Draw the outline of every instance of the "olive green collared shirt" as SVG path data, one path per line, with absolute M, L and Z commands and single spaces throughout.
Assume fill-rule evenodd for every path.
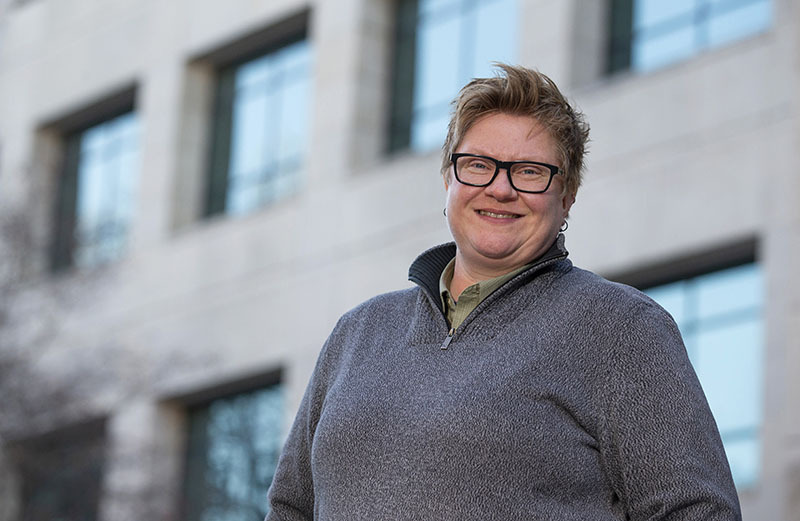
M 455 257 L 446 266 L 442 272 L 439 282 L 440 295 L 447 320 L 451 328 L 457 329 L 468 315 L 489 295 L 515 276 L 533 265 L 532 262 L 501 276 L 478 282 L 464 289 L 456 302 L 453 298 L 449 290 L 454 273 Z

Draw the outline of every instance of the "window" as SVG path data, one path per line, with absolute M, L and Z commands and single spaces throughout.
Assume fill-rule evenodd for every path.
M 58 269 L 73 265 L 80 267 L 92 267 L 118 259 L 125 253 L 134 212 L 138 175 L 139 143 L 139 128 L 137 115 L 133 112 L 128 112 L 70 134 L 66 137 L 65 168 L 61 179 L 54 250 L 54 268 Z
M 688 58 L 704 50 L 721 46 L 764 31 L 772 24 L 772 0 L 612 0 L 609 72 L 627 69 L 644 72 L 659 68 Z
M 443 144 L 449 119 L 450 103 L 460 88 L 472 78 L 490 76 L 492 72 L 491 61 L 513 62 L 515 54 L 517 15 L 516 0 L 400 0 L 398 4 L 395 50 L 395 72 L 389 149 L 393 151 L 408 148 L 420 151 L 433 149 Z
M 17 465 L 21 479 L 22 511 L 21 519 L 28 521 L 94 521 L 97 517 L 105 452 L 105 421 L 98 420 L 54 432 L 40 437 L 15 444 L 10 451 Z
M 272 480 L 283 441 L 282 426 L 284 414 L 283 386 L 272 385 L 257 390 L 231 395 L 192 407 L 189 411 L 189 430 L 183 518 L 201 521 L 256 520 L 264 519 L 268 510 L 266 493 Z
M 645 292 L 668 310 L 675 319 L 682 333 L 691 360 L 701 382 L 718 425 L 736 483 L 741 488 L 752 484 L 758 479 L 760 463 L 760 442 L 759 433 L 762 417 L 762 362 L 764 337 L 763 330 L 763 276 L 759 264 L 751 263 L 651 288 Z
M 221 70 L 218 85 L 214 143 L 207 213 L 247 214 L 295 192 L 301 184 L 307 149 L 311 76 L 310 47 L 307 40 L 293 42 L 251 60 L 228 66 Z

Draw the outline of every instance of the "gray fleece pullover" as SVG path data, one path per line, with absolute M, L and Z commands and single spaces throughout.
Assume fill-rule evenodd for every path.
M 718 432 L 673 320 L 663 309 L 637 290 L 608 281 L 571 265 L 561 237 L 540 261 L 485 298 L 447 342 L 448 329 L 438 296 L 438 276 L 456 251 L 452 244 L 434 248 L 419 256 L 409 274 L 419 287 L 377 296 L 342 316 L 323 348 L 285 446 L 269 494 L 271 510 L 268 521 L 487 520 L 741 520 L 738 501 Z

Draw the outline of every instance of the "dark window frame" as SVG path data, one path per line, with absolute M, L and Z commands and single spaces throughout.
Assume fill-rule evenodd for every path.
M 387 144 L 387 152 L 391 153 L 410 148 L 411 139 L 411 129 L 413 118 L 413 104 L 416 64 L 416 56 L 415 47 L 417 27 L 417 0 L 398 0 L 396 4 L 393 45 L 394 49 L 394 67 L 392 67 L 391 88 L 392 93 Z
M 633 6 L 634 0 L 610 0 L 608 4 L 609 8 L 609 32 L 606 73 L 610 75 L 630 68 L 631 55 L 633 44 Z
M 754 262 L 758 261 L 758 241 L 753 238 L 745 238 L 722 243 L 702 251 L 645 264 L 633 269 L 608 273 L 605 278 L 644 290 L 671 283 Z
M 102 495 L 102 483 L 108 460 L 108 440 L 107 419 L 103 417 L 89 419 L 40 434 L 7 442 L 7 447 L 10 458 L 21 474 L 20 498 L 21 502 L 21 519 L 32 521 L 44 521 L 56 512 L 60 518 L 70 521 L 92 521 L 99 518 L 99 506 Z M 76 517 L 60 517 L 65 514 L 60 510 L 53 512 L 35 502 L 42 501 L 56 501 L 60 508 L 77 508 Z M 65 465 L 65 454 L 76 450 L 82 453 L 77 456 L 72 454 L 72 462 Z M 41 477 L 53 491 L 43 490 L 41 481 L 31 483 Z M 64 482 L 58 481 L 59 477 L 67 474 Z M 57 473 L 58 468 L 67 472 Z M 64 486 L 74 488 L 64 490 Z

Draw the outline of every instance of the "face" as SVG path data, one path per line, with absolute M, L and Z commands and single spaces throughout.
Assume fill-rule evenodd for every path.
M 519 193 L 510 185 L 506 170 L 501 170 L 491 184 L 485 187 L 473 187 L 462 184 L 456 180 L 451 166 L 445 186 L 447 191 L 447 216 L 450 229 L 457 246 L 456 264 L 462 263 L 462 267 L 474 273 L 495 276 L 506 273 L 526 264 L 543 254 L 552 245 L 575 197 L 563 193 L 564 181 L 562 174 L 555 175 L 547 191 L 539 194 Z M 531 160 L 560 166 L 555 143 L 549 134 L 534 118 L 498 113 L 482 117 L 468 130 L 455 152 L 490 156 L 502 161 Z

